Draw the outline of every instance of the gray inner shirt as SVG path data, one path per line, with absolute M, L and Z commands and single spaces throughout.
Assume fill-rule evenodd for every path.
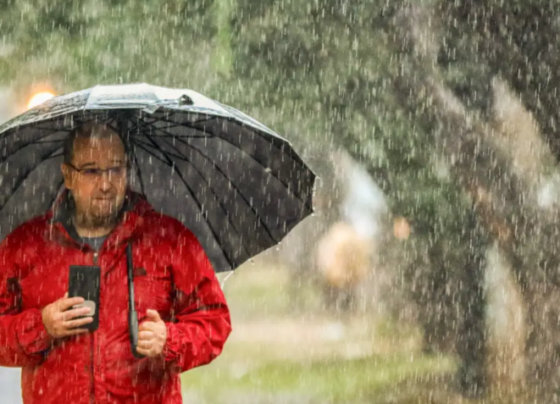
M 102 245 L 104 241 L 108 236 L 102 236 L 100 237 L 90 237 L 92 238 L 86 237 L 81 237 L 82 242 L 89 245 L 92 248 L 96 251 L 98 251 Z

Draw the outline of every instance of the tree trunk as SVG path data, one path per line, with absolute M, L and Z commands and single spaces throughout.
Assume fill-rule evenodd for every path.
M 533 383 L 534 390 L 548 398 L 556 396 L 556 390 L 560 383 L 560 325 L 558 319 L 560 315 L 560 275 L 557 270 L 560 264 L 559 211 L 556 207 L 544 211 L 538 207 L 536 197 L 514 170 L 510 158 L 499 146 L 490 128 L 476 115 L 468 112 L 464 106 L 445 85 L 437 70 L 436 56 L 438 51 L 438 43 L 428 25 L 431 19 L 420 9 L 411 6 L 396 24 L 402 50 L 408 55 L 411 66 L 410 70 L 402 69 L 403 74 L 396 83 L 401 93 L 407 94 L 408 102 L 416 102 L 415 113 L 428 120 L 438 120 L 442 128 L 435 137 L 441 153 L 446 157 L 455 178 L 473 198 L 479 222 L 498 242 L 512 264 L 526 303 L 529 307 L 527 348 L 528 374 Z
M 485 286 L 487 302 L 487 325 L 488 329 L 487 348 L 488 390 L 492 396 L 513 401 L 523 392 L 526 380 L 526 360 L 525 356 L 526 334 L 526 312 L 521 293 L 518 285 L 514 278 L 512 269 L 495 243 L 488 251 Z
M 486 359 L 486 321 L 485 317 L 486 301 L 484 290 L 486 259 L 486 252 L 488 245 L 486 234 L 477 222 L 476 214 L 474 208 L 468 219 L 468 227 L 463 238 L 464 243 L 471 246 L 467 250 L 466 264 L 462 267 L 459 290 L 459 309 L 462 314 L 457 328 L 456 350 L 460 359 L 459 367 L 457 375 L 457 381 L 463 395 L 470 397 L 483 397 L 487 390 Z

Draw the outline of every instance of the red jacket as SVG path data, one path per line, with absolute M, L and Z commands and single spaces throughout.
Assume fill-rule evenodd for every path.
M 222 291 L 207 257 L 194 235 L 175 219 L 156 213 L 146 200 L 129 193 L 129 206 L 120 223 L 107 238 L 95 259 L 93 250 L 72 237 L 68 221 L 68 210 L 61 201 L 58 208 L 15 229 L 0 245 L 0 366 L 22 367 L 22 389 L 24 404 L 103 404 L 107 403 L 172 404 L 182 403 L 179 373 L 197 366 L 207 364 L 219 355 L 231 329 L 229 312 Z M 99 307 L 100 323 L 96 332 L 54 340 L 48 334 L 42 322 L 41 309 L 64 295 L 68 289 L 69 265 L 93 265 L 95 260 L 101 268 L 101 278 Z M 131 353 L 127 315 L 128 303 L 126 248 L 132 242 L 134 270 L 135 303 L 140 323 L 145 319 L 147 308 L 156 309 L 167 325 L 167 340 L 162 357 L 136 359 Z

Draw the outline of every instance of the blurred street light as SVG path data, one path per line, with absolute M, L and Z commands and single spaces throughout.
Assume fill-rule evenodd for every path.
M 54 97 L 55 95 L 49 92 L 45 91 L 37 93 L 31 97 L 27 105 L 27 109 L 31 109 L 37 106 Z

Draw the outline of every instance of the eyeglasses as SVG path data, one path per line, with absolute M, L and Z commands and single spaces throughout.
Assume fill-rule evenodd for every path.
M 120 179 L 126 174 L 127 168 L 126 166 L 119 166 L 111 167 L 106 169 L 96 168 L 78 168 L 71 164 L 67 163 L 71 168 L 82 175 L 87 178 L 96 179 L 102 177 L 104 173 L 108 173 L 108 178 L 111 179 L 115 178 Z

